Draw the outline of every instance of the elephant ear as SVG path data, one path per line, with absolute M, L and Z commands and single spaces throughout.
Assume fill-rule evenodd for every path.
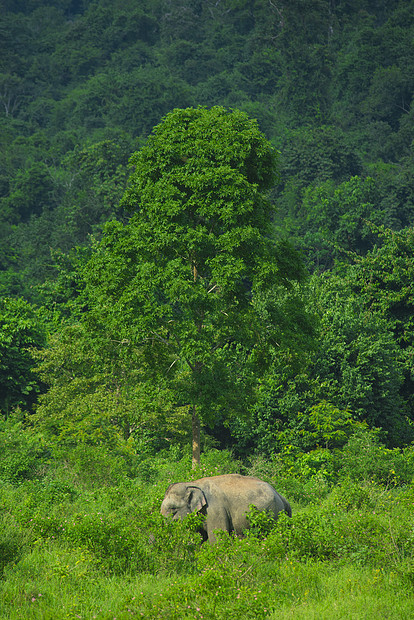
M 206 504 L 207 506 L 207 501 L 205 496 L 202 490 L 198 487 L 188 487 L 187 492 L 188 492 L 187 497 L 187 501 L 191 511 L 192 512 L 200 511 Z

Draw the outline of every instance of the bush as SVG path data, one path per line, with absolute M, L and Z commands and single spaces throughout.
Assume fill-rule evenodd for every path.
M 92 484 L 92 475 L 88 473 L 88 485 L 80 475 L 70 454 L 51 465 L 45 478 L 0 486 L 0 560 L 5 579 L 0 580 L 0 616 L 11 618 L 118 618 L 143 617 L 176 620 L 202 618 L 224 619 L 282 617 L 334 617 L 335 607 L 331 615 L 325 612 L 333 603 L 343 610 L 349 602 L 355 606 L 355 617 L 363 617 L 367 599 L 378 601 L 372 608 L 394 617 L 410 617 L 414 564 L 414 535 L 412 524 L 414 485 L 401 488 L 347 478 L 335 486 L 316 475 L 306 479 L 288 473 L 277 459 L 268 463 L 258 460 L 253 464 L 261 478 L 269 479 L 290 501 L 294 495 L 293 518 L 281 514 L 276 521 L 268 514 L 251 509 L 251 528 L 244 539 L 219 533 L 217 545 L 203 544 L 198 533 L 199 515 L 192 515 L 182 523 L 163 518 L 158 511 L 167 481 L 191 479 L 190 457 L 177 453 L 168 461 L 166 452 L 153 458 L 152 482 L 145 482 L 144 476 L 131 481 L 125 470 L 115 486 Z M 221 473 L 232 465 L 227 454 L 206 454 L 205 473 Z M 99 446 L 95 455 L 103 454 L 103 467 L 111 466 L 112 461 Z M 401 595 L 398 609 L 393 607 L 397 588 Z
M 235 459 L 232 458 L 231 452 L 224 450 L 210 449 L 202 455 L 201 465 L 192 471 L 192 479 L 197 479 L 203 477 L 215 476 L 224 474 L 239 473 L 241 468 L 241 463 Z
M 45 461 L 49 455 L 49 451 L 47 447 L 44 443 L 41 435 L 35 432 L 29 427 L 25 427 L 22 422 L 11 417 L 6 421 L 0 420 L 0 477 L 3 481 L 15 484 L 25 480 L 32 479 L 40 475 L 41 470 L 44 470 L 44 465 Z
M 62 449 L 55 447 L 53 453 L 53 457 L 55 461 L 55 467 L 58 466 L 62 484 L 79 485 L 85 489 L 91 489 L 104 486 L 108 487 L 117 485 L 128 478 L 128 466 L 121 453 L 108 446 L 96 446 L 84 444 L 79 444 L 78 446 L 68 449 Z
M 370 480 L 395 486 L 403 484 L 410 484 L 414 476 L 414 447 L 409 447 L 403 450 L 398 448 L 388 449 L 378 441 L 376 433 L 369 431 L 361 431 L 352 436 L 341 452 L 337 460 L 340 477 L 348 477 L 353 481 Z
M 294 462 L 293 457 L 286 458 L 279 454 L 275 454 L 271 461 L 267 461 L 261 457 L 257 457 L 247 471 L 248 475 L 253 475 L 267 481 L 279 492 L 286 496 L 289 502 L 296 502 L 302 505 L 306 505 L 310 503 L 320 503 L 328 494 L 332 485 L 331 480 L 331 476 L 326 477 L 315 469 L 311 469 L 308 462 L 304 469 L 300 463 L 293 471 L 292 463 Z M 310 459 L 313 459 L 312 453 L 310 453 Z M 321 461 L 323 464 L 324 460 L 322 457 Z
M 368 488 L 349 480 L 345 480 L 333 489 L 329 498 L 329 504 L 333 510 L 340 510 L 345 512 L 364 509 L 365 510 L 369 509 L 372 510 L 375 506 L 375 502 Z
M 250 529 L 246 533 L 247 538 L 252 536 L 256 537 L 263 538 L 273 530 L 275 525 L 275 519 L 274 514 L 270 511 L 259 511 L 254 505 L 250 505 L 248 514 L 246 515 Z
M 62 502 L 51 505 L 50 498 L 50 489 L 38 484 L 37 489 L 26 487 L 19 499 L 14 493 L 14 500 L 18 502 L 18 508 L 11 508 L 11 498 L 6 510 L 16 512 L 16 522 L 20 528 L 27 532 L 32 542 L 41 543 L 54 543 L 75 548 L 85 549 L 91 554 L 98 567 L 111 574 L 138 573 L 156 574 L 169 571 L 173 562 L 175 570 L 189 570 L 194 562 L 194 550 L 201 541 L 200 535 L 196 533 L 194 525 L 164 519 L 159 512 L 159 500 L 148 501 L 141 497 L 137 506 L 137 499 L 132 495 L 138 491 L 132 487 L 103 488 L 92 492 L 85 491 L 77 496 L 77 502 L 68 492 L 61 496 Z
M 306 513 L 295 515 L 290 519 L 282 514 L 278 519 L 274 529 L 268 537 L 266 543 L 266 549 L 271 557 L 282 559 L 286 557 L 297 560 L 307 560 L 311 559 L 326 560 L 336 557 L 335 542 L 332 536 L 332 519 L 324 515 L 322 519 L 320 514 L 312 513 Z

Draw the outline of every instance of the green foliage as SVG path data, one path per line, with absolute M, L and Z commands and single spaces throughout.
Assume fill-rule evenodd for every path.
M 159 469 L 165 481 L 188 476 L 182 451 L 190 433 L 186 405 L 195 394 L 219 446 L 230 445 L 247 460 L 253 453 L 269 455 L 269 467 L 285 480 L 290 495 L 301 504 L 322 502 L 337 479 L 346 474 L 354 484 L 371 479 L 393 487 L 412 482 L 412 455 L 410 443 L 413 417 L 412 350 L 412 230 L 413 212 L 413 2 L 264 2 L 140 2 L 33 1 L 4 2 L 0 25 L 0 286 L 6 296 L 0 314 L 0 369 L 2 424 L 0 466 L 2 479 L 16 486 L 46 475 L 50 463 L 37 429 L 48 433 L 47 445 L 72 447 L 64 480 L 45 489 L 51 503 L 77 497 L 73 486 L 114 485 L 125 471 L 148 484 L 156 483 Z M 144 205 L 151 214 L 140 249 L 158 245 L 155 259 L 138 281 L 130 265 L 137 257 L 138 236 L 120 238 L 129 219 L 119 201 L 127 183 L 127 157 L 170 109 L 199 104 L 240 109 L 254 118 L 279 150 L 280 185 L 261 203 L 257 185 L 265 181 L 266 158 L 257 157 L 260 175 L 254 177 L 246 146 L 251 138 L 265 146 L 256 126 L 242 123 L 243 114 L 237 114 L 239 139 L 223 149 L 227 129 L 217 138 L 206 121 L 200 141 L 186 128 L 193 145 L 176 137 L 177 114 L 160 127 L 137 158 L 142 169 Z M 277 575 L 281 585 L 275 609 L 295 617 L 327 617 L 336 610 L 337 592 L 347 590 L 350 600 L 370 598 L 356 584 L 394 593 L 401 583 L 413 587 L 409 556 L 394 575 L 350 573 L 346 587 L 325 574 L 336 596 L 326 596 L 326 608 L 317 596 L 321 583 L 309 567 Z M 285 243 L 276 247 L 278 273 L 272 272 L 264 254 L 255 273 L 243 272 L 243 259 L 259 247 L 249 227 L 230 235 L 224 230 L 236 211 L 242 218 L 273 220 L 269 240 L 285 235 L 303 252 L 307 264 L 317 272 L 333 268 L 335 258 L 355 256 L 355 265 L 315 281 L 315 297 L 305 302 L 302 289 L 294 283 L 300 263 Z M 121 221 L 106 232 L 108 245 L 124 245 L 117 258 L 102 271 L 113 299 L 126 281 L 130 286 L 123 298 L 91 317 L 83 292 L 83 264 L 105 221 L 115 218 Z M 44 562 L 49 572 L 45 584 L 60 578 L 93 582 L 98 570 L 89 553 L 49 547 L 34 551 L 21 570 L 27 585 Z M 44 319 L 17 296 L 46 305 L 53 336 L 39 364 L 48 389 L 34 416 L 10 413 L 18 406 L 30 411 L 41 387 L 29 350 L 45 345 Z M 205 615 L 228 617 L 229 609 L 242 616 L 265 613 L 250 603 L 258 587 L 243 582 L 241 607 L 233 607 L 232 588 L 214 607 L 205 588 Z M 195 598 L 178 583 L 175 601 L 164 608 L 152 591 L 138 603 L 145 614 L 195 615 Z M 213 239 L 202 233 L 215 200 L 220 221 L 219 252 L 214 261 L 194 263 L 194 251 L 208 252 Z M 3 614 L 37 615 L 38 591 L 29 585 L 6 594 L 14 605 Z M 129 318 L 149 305 L 163 324 L 143 345 Z M 48 609 L 62 611 L 61 617 L 101 613 L 77 608 L 72 593 L 61 588 Z M 241 466 L 219 451 L 208 455 L 196 475 L 236 470 Z M 6 527 L 3 551 L 9 565 L 21 558 L 26 538 Z M 257 298 L 254 310 L 270 329 L 240 310 L 249 303 L 254 277 L 272 285 Z M 371 616 L 413 614 L 371 601 Z M 313 311 L 320 315 L 317 347 L 310 347 Z M 238 304 L 223 306 L 223 292 L 238 286 Z M 168 210 L 175 227 L 157 228 L 161 208 Z M 185 368 L 184 359 L 204 363 L 195 380 Z M 159 185 L 156 150 L 164 160 L 167 176 Z M 299 579 L 304 583 L 295 608 L 290 601 Z M 255 400 L 253 423 L 242 417 Z M 189 339 L 179 352 L 175 341 L 185 333 Z M 218 200 L 218 180 L 223 180 L 226 197 Z M 129 186 L 142 191 L 134 171 Z M 188 237 L 183 232 L 190 220 L 196 224 Z M 303 548 L 312 547 L 308 525 Z M 385 225 L 376 248 L 376 227 Z M 188 203 L 189 211 L 179 211 L 180 200 Z M 205 339 L 200 339 L 196 327 L 203 325 Z M 343 615 L 352 615 L 352 607 L 342 606 Z M 358 498 L 350 489 L 348 506 Z M 153 461 L 162 449 L 164 462 Z M 127 615 L 124 597 L 118 607 Z M 134 292 L 142 286 L 140 304 Z M 193 285 L 195 265 L 199 287 Z M 202 213 L 192 207 L 203 203 Z
M 357 427 L 344 446 L 333 450 L 318 448 L 305 453 L 293 444 L 286 445 L 284 450 L 274 454 L 271 460 L 263 461 L 260 457 L 254 460 L 252 466 L 249 470 L 251 474 L 272 481 L 278 489 L 282 488 L 286 496 L 302 504 L 312 502 L 320 503 L 329 493 L 338 480 L 344 480 L 352 486 L 364 483 L 382 484 L 391 488 L 412 484 L 414 473 L 413 449 L 411 445 L 406 448 L 388 448 L 379 440 L 377 432 Z
M 298 444 L 304 446 L 318 447 L 308 455 L 303 455 L 306 461 L 306 457 L 330 460 L 331 450 L 338 447 L 342 447 L 353 434 L 359 430 L 367 428 L 366 423 L 355 421 L 350 412 L 338 409 L 328 402 L 323 401 L 315 405 L 311 406 L 306 413 L 298 412 L 298 424 L 294 429 L 288 428 L 277 433 L 276 439 L 283 455 L 288 455 L 292 458 L 297 456 Z
M 355 269 L 355 288 L 364 298 L 364 302 L 375 310 L 389 321 L 398 343 L 403 349 L 410 348 L 412 337 L 411 331 L 412 323 L 413 305 L 410 284 L 412 276 L 413 262 L 414 232 L 412 228 L 407 228 L 397 233 L 383 227 L 376 230 L 383 243 L 371 252 L 364 261 L 357 262 Z
M 302 229 L 310 245 L 314 244 L 315 236 L 331 256 L 343 258 L 344 252 L 349 251 L 364 253 L 374 245 L 375 239 L 367 220 L 371 220 L 375 224 L 394 224 L 393 218 L 394 212 L 389 213 L 379 207 L 382 196 L 378 192 L 374 179 L 368 177 L 363 179 L 357 176 L 353 176 L 348 180 L 336 186 L 332 181 L 328 181 L 315 187 L 309 186 L 305 191 L 301 209 L 307 220 L 306 225 Z M 315 257 L 318 262 L 323 264 L 322 255 Z
M 45 345 L 46 335 L 44 320 L 39 310 L 22 299 L 4 298 L 0 300 L 0 382 L 2 387 L 0 399 L 0 410 L 2 415 L 7 418 L 11 410 L 20 405 L 26 407 L 32 405 L 40 389 L 40 383 L 33 370 L 35 363 L 32 356 L 32 351 Z
M 371 480 L 394 487 L 412 481 L 413 394 L 412 337 L 413 105 L 413 2 L 256 1 L 206 2 L 93 2 L 33 0 L 5 3 L 0 16 L 0 291 L 6 298 L 0 311 L 0 409 L 9 418 L 0 429 L 0 477 L 15 486 L 46 476 L 50 465 L 46 444 L 61 461 L 62 481 L 45 490 L 51 503 L 77 497 L 73 486 L 114 485 L 127 472 L 148 484 L 187 477 L 185 445 L 189 438 L 188 401 L 196 402 L 207 421 L 205 447 L 208 455 L 196 475 L 240 469 L 227 453 L 207 451 L 210 444 L 229 447 L 246 460 L 263 453 L 289 492 L 300 505 L 325 501 L 334 482 L 346 475 L 355 484 Z M 30 568 L 46 562 L 50 579 L 95 579 L 97 569 L 91 555 L 44 548 L 27 561 L 26 583 L 31 583 Z M 308 585 L 315 617 L 328 617 L 336 607 L 336 595 L 318 602 L 318 577 L 305 569 L 300 602 L 291 610 L 290 591 L 299 578 L 292 570 L 274 608 L 300 619 L 309 611 Z M 178 584 L 176 601 L 167 608 L 151 594 L 139 601 L 144 614 L 195 615 L 194 597 Z M 84 266 L 92 250 L 101 252 L 103 287 L 84 295 Z M 349 599 L 364 598 L 356 583 L 381 584 L 384 591 L 397 589 L 392 576 L 355 575 L 350 568 Z M 38 593 L 28 587 L 8 594 L 24 617 L 37 616 Z M 284 237 L 300 250 L 315 275 L 313 298 L 295 281 L 303 268 Z M 234 109 L 219 128 L 219 110 L 193 109 L 179 132 L 184 111 L 168 114 L 171 109 L 200 104 Z M 145 144 L 147 133 L 167 114 L 136 159 L 124 205 L 118 204 L 128 182 L 127 154 Z M 216 606 L 206 600 L 207 615 L 228 617 L 232 589 Z M 272 175 L 267 166 L 274 155 L 258 127 L 277 149 L 278 187 L 267 193 Z M 38 361 L 42 375 L 34 375 L 31 350 L 45 346 L 44 316 L 53 335 Z M 88 614 L 62 588 L 63 617 Z M 20 533 L 2 548 L 9 564 L 21 556 Z M 263 614 L 251 605 L 250 583 L 236 615 Z M 143 308 L 152 312 L 158 327 L 133 323 Z M 372 616 L 391 615 L 396 611 L 371 600 Z M 398 574 L 411 588 L 409 558 Z M 312 349 L 314 314 L 319 316 L 319 338 Z M 48 391 L 31 417 L 34 401 L 45 386 Z M 117 219 L 105 232 L 105 243 L 98 245 L 105 221 Z M 42 316 L 22 298 L 47 307 Z M 62 454 L 70 445 L 73 454 L 65 469 Z M 159 214 L 168 214 L 171 226 L 159 226 Z M 345 588 L 325 574 L 335 593 Z M 138 256 L 143 267 L 139 277 L 132 267 Z M 254 235 L 263 223 L 264 246 Z M 352 268 L 334 264 L 337 259 L 353 261 Z M 218 251 L 213 260 L 205 259 L 212 246 Z M 236 216 L 244 225 L 230 232 Z M 127 216 L 126 202 L 132 202 L 132 217 Z M 144 210 L 151 217 L 137 225 Z M 413 615 L 401 607 L 399 617 Z M 106 260 L 114 248 L 117 260 Z M 153 461 L 161 450 L 164 461 Z M 344 604 L 343 615 L 353 615 Z M 247 121 L 244 112 L 259 122 Z M 251 259 L 258 252 L 256 268 Z
M 249 523 L 249 528 L 246 533 L 246 536 L 252 536 L 260 538 L 264 538 L 274 529 L 275 523 L 275 519 L 273 513 L 264 511 L 259 511 L 254 505 L 250 505 L 248 514 L 246 516 Z
M 283 170 L 291 185 L 300 189 L 308 186 L 317 185 L 329 180 L 340 181 L 353 177 L 360 170 L 360 163 L 354 150 L 347 144 L 346 136 L 342 130 L 334 126 L 322 125 L 315 128 L 307 128 L 296 129 L 283 136 L 282 156 Z
M 403 384 L 401 388 L 401 394 L 408 405 L 408 414 L 411 422 L 413 418 L 413 402 L 414 386 L 412 378 L 412 358 L 414 339 L 413 324 L 414 309 L 411 283 L 413 276 L 414 232 L 411 227 L 397 232 L 382 228 L 377 231 L 382 241 L 382 245 L 368 254 L 365 260 L 356 263 L 352 274 L 352 286 L 367 308 L 376 312 L 381 317 L 386 320 L 392 331 L 394 339 L 401 352 L 403 375 Z
M 352 274 L 348 281 L 345 277 L 333 277 L 326 280 L 327 286 L 322 286 L 319 291 L 319 304 L 324 316 L 321 322 L 322 337 L 315 362 L 313 374 L 326 382 L 327 389 L 336 395 L 328 398 L 340 408 L 348 408 L 356 419 L 367 422 L 371 427 L 380 427 L 389 433 L 389 441 L 398 443 L 404 433 L 404 403 L 400 390 L 403 379 L 403 369 L 397 344 L 390 329 L 390 324 L 373 311 L 372 307 L 366 306 L 361 298 L 352 295 Z
M 364 427 L 364 424 L 359 424 L 354 421 L 349 411 L 342 411 L 334 407 L 329 402 L 322 402 L 317 405 L 311 407 L 307 420 L 310 426 L 315 429 L 311 434 L 318 444 L 324 444 L 326 448 L 338 447 L 343 445 L 349 437 L 359 427 Z
M 6 514 L 3 510 L 0 516 L 0 580 L 4 579 L 4 570 L 7 566 L 14 565 L 20 560 L 27 549 L 27 543 L 29 542 L 30 536 L 20 528 L 19 528 L 14 515 Z
M 396 448 L 390 449 L 385 447 L 374 433 L 361 431 L 352 436 L 341 452 L 340 471 L 342 475 L 347 475 L 352 481 L 372 480 L 393 486 L 405 484 L 409 484 L 413 481 L 414 469 L 413 471 L 414 458 L 412 445 L 404 449 Z
M 4 578 L 0 579 L 0 614 L 9 618 L 98 616 L 104 618 L 140 616 L 151 618 L 237 618 L 308 617 L 312 614 L 332 619 L 345 607 L 359 618 L 366 613 L 385 611 L 390 618 L 409 617 L 412 610 L 414 540 L 412 534 L 413 487 L 408 485 L 390 489 L 388 485 L 342 478 L 323 498 L 304 497 L 300 503 L 293 501 L 293 518 L 281 514 L 276 522 L 266 514 L 252 510 L 252 528 L 244 540 L 219 533 L 217 545 L 202 544 L 199 535 L 191 531 L 198 516 L 185 523 L 164 519 L 159 513 L 160 502 L 171 475 L 181 478 L 184 461 L 154 455 L 152 462 L 155 472 L 152 482 L 128 478 L 128 464 L 120 465 L 109 484 L 103 484 L 98 462 L 104 470 L 110 462 L 110 454 L 93 445 L 87 456 L 95 465 L 89 473 L 91 485 L 85 487 L 84 480 L 74 475 L 70 463 L 78 459 L 71 450 L 49 459 L 47 476 L 40 480 L 24 481 L 18 485 L 2 484 L 0 492 L 0 567 Z M 276 463 L 262 463 L 278 480 L 277 488 L 293 480 L 290 473 L 281 476 Z M 219 461 L 218 453 L 206 454 L 211 463 Z M 304 487 L 308 478 L 303 474 L 297 481 Z M 190 474 L 188 459 L 183 477 Z M 221 457 L 230 466 L 230 458 Z M 355 452 L 355 464 L 360 456 Z
M 17 421 L 15 415 L 10 417 L 5 421 L 0 419 L 0 480 L 12 483 L 19 483 L 25 479 L 32 479 L 40 475 L 40 473 L 44 466 L 43 462 L 48 453 L 48 447 L 44 444 L 42 436 L 31 428 L 26 428 L 22 421 Z
M 175 390 L 180 403 L 196 405 L 203 420 L 211 422 L 236 408 L 242 409 L 255 381 L 254 371 L 265 359 L 264 352 L 275 339 L 283 342 L 284 333 L 276 322 L 277 300 L 271 289 L 278 292 L 304 276 L 299 258 L 286 244 L 276 245 L 268 236 L 271 207 L 264 191 L 277 179 L 276 154 L 255 123 L 242 112 L 216 107 L 210 110 L 199 108 L 172 111 L 154 131 L 143 148 L 131 158 L 134 167 L 122 204 L 134 212 L 127 225 L 113 222 L 106 227 L 104 238 L 87 267 L 89 303 L 97 321 L 119 341 L 124 339 L 151 349 L 156 345 L 165 352 L 163 372 Z
M 93 170 L 89 182 L 81 168 L 68 170 L 68 162 L 79 160 L 79 154 L 110 142 L 122 151 L 126 140 L 135 149 L 136 139 L 145 137 L 164 115 L 174 108 L 200 104 L 242 109 L 259 120 L 260 126 L 282 151 L 284 174 L 278 198 L 277 227 L 294 235 L 299 246 L 304 249 L 312 266 L 332 266 L 332 253 L 312 219 L 303 218 L 303 194 L 308 192 L 313 211 L 318 211 L 317 188 L 327 182 L 346 183 L 356 174 L 365 179 L 367 166 L 396 165 L 396 178 L 403 167 L 411 176 L 410 148 L 414 135 L 410 105 L 413 93 L 412 14 L 410 3 L 394 2 L 380 5 L 370 2 L 332 5 L 328 0 L 269 3 L 261 0 L 250 6 L 244 2 L 197 3 L 189 1 L 125 3 L 36 0 L 32 2 L 5 3 L 0 20 L 2 39 L 0 46 L 0 217 L 4 247 L 0 247 L 0 265 L 26 275 L 18 290 L 31 300 L 32 286 L 51 276 L 47 265 L 49 247 L 66 251 L 76 244 L 88 242 L 87 236 L 117 211 L 112 201 L 125 182 L 124 158 L 118 162 L 120 169 L 108 162 L 107 177 L 100 188 Z M 340 237 L 348 245 L 369 243 L 359 216 L 378 222 L 384 212 L 387 224 L 396 228 L 409 224 L 412 201 L 400 199 L 410 186 L 406 180 L 393 186 L 393 195 L 382 188 L 377 201 L 349 205 L 351 212 L 343 213 Z M 7 254 L 12 246 L 16 254 L 12 265 Z
M 202 462 L 198 468 L 192 470 L 191 475 L 191 479 L 196 479 L 209 476 L 214 476 L 224 474 L 239 473 L 241 465 L 241 463 L 235 459 L 229 451 L 223 450 L 218 450 L 213 448 L 209 448 L 203 457 Z
M 310 480 L 314 479 L 318 481 L 332 481 L 335 477 L 334 456 L 332 452 L 324 448 L 317 448 L 308 452 L 303 452 L 293 444 L 288 444 L 278 457 L 290 474 Z
M 171 403 L 171 395 L 161 378 L 159 382 L 148 380 L 155 377 L 148 361 L 139 349 L 130 347 L 128 342 L 109 340 L 101 332 L 90 332 L 84 324 L 78 324 L 67 327 L 51 338 L 50 346 L 39 353 L 38 373 L 50 389 L 41 397 L 32 420 L 47 433 L 51 442 L 57 445 L 63 444 L 72 446 L 89 445 L 125 446 L 126 451 L 150 453 L 173 442 L 181 443 L 188 438 L 188 428 L 183 412 Z
M 98 225 L 112 218 L 116 212 L 126 183 L 127 173 L 127 160 L 132 144 L 127 133 L 117 135 L 117 139 L 106 139 L 81 149 L 76 149 L 68 153 L 63 161 L 70 188 L 65 197 L 68 223 L 77 228 L 70 232 L 78 237 L 82 224 L 88 232 L 98 230 Z M 82 222 L 69 221 L 69 206 L 77 207 L 78 211 L 72 215 L 73 220 L 78 219 Z M 74 201 L 73 206 L 70 201 Z
M 50 518 L 42 517 L 33 519 L 32 525 L 35 535 L 47 539 L 61 536 L 75 547 L 85 548 L 92 553 L 99 566 L 104 570 L 112 574 L 144 572 L 153 574 L 166 568 L 173 557 L 177 564 L 190 565 L 195 543 L 198 537 L 192 536 L 182 527 L 173 523 L 161 523 L 160 515 L 148 514 L 147 508 L 142 511 L 135 510 L 133 524 L 129 516 L 104 517 L 98 514 L 77 515 L 73 521 L 60 519 L 54 521 Z
M 0 247 L 1 285 L 8 294 L 23 294 L 32 300 L 43 295 L 33 285 L 56 276 L 50 264 L 49 249 L 68 251 L 76 244 L 88 244 L 90 232 L 99 235 L 104 220 L 124 216 L 117 204 L 126 182 L 126 155 L 170 109 L 198 103 L 236 107 L 254 116 L 281 151 L 282 184 L 272 198 L 279 211 L 273 216 L 277 231 L 285 231 L 305 253 L 308 264 L 317 269 L 331 267 L 338 248 L 365 253 L 374 240 L 365 219 L 397 229 L 412 222 L 412 112 L 409 107 L 412 94 L 412 14 L 405 3 L 334 5 L 322 0 L 316 4 L 302 1 L 275 5 L 257 1 L 252 8 L 245 3 L 193 4 L 148 2 L 139 7 L 106 2 L 78 3 L 7 3 L 1 17 L 1 71 L 0 216 L 2 227 Z M 209 392 L 217 378 L 210 378 Z
M 411 442 L 412 432 L 410 421 L 405 418 L 409 411 L 404 396 L 405 377 L 404 358 L 396 341 L 389 322 L 353 292 L 354 278 L 352 270 L 343 269 L 343 275 L 327 274 L 313 278 L 311 283 L 313 294 L 308 297 L 308 303 L 319 316 L 318 332 L 314 348 L 310 348 L 300 368 L 276 356 L 266 381 L 261 387 L 253 413 L 255 421 L 253 429 L 241 420 L 235 420 L 231 429 L 237 455 L 254 452 L 270 455 L 293 445 L 294 451 L 305 452 L 324 446 L 334 448 L 343 445 L 353 432 L 367 425 L 370 429 L 381 428 L 390 447 Z
M 47 166 L 43 163 L 35 163 L 28 169 L 17 174 L 11 185 L 9 196 L 2 207 L 2 211 L 10 212 L 10 218 L 13 224 L 20 220 L 25 221 L 33 214 L 39 214 L 44 209 L 50 206 L 50 197 L 53 187 L 52 179 L 50 177 Z

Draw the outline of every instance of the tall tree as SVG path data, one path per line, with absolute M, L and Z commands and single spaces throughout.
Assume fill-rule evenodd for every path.
M 240 111 L 215 107 L 209 110 L 199 107 L 173 110 L 154 130 L 144 147 L 130 158 L 134 168 L 122 203 L 134 212 L 128 223 L 112 222 L 106 226 L 104 237 L 87 268 L 88 292 L 95 319 L 119 342 L 134 340 L 144 348 L 162 345 L 168 353 L 168 364 L 164 371 L 174 384 L 179 404 L 188 403 L 193 421 L 193 464 L 200 461 L 200 421 L 211 422 L 227 410 L 227 416 L 238 407 L 245 407 L 247 394 L 251 394 L 254 380 L 253 366 L 264 360 L 266 347 L 282 341 L 281 329 L 276 320 L 278 309 L 277 293 L 305 275 L 299 257 L 285 244 L 275 244 L 268 235 L 272 207 L 265 193 L 277 179 L 277 155 L 253 121 Z

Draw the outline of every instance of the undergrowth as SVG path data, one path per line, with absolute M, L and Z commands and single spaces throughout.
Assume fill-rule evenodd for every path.
M 0 619 L 115 619 L 140 618 L 178 620 L 185 618 L 216 619 L 249 618 L 411 618 L 414 614 L 414 486 L 409 480 L 412 459 L 394 464 L 387 477 L 381 458 L 392 459 L 389 452 L 373 458 L 372 450 L 358 455 L 354 469 L 348 445 L 348 459 L 333 481 L 317 471 L 307 476 L 276 458 L 272 461 L 256 460 L 248 466 L 232 459 L 229 453 L 212 450 L 205 453 L 202 468 L 192 472 L 187 454 L 182 456 L 177 450 L 133 462 L 102 448 L 80 448 L 64 455 L 48 455 L 48 462 L 37 463 L 28 477 L 13 478 L 8 467 L 2 469 L 7 472 L 0 484 Z M 281 515 L 276 523 L 266 514 L 251 508 L 249 534 L 242 540 L 221 533 L 215 546 L 203 544 L 192 520 L 182 523 L 162 519 L 158 509 L 169 482 L 236 471 L 257 475 L 271 482 L 292 504 L 293 518 Z M 80 466 L 91 452 L 100 471 Z M 372 464 L 363 469 L 364 458 Z

